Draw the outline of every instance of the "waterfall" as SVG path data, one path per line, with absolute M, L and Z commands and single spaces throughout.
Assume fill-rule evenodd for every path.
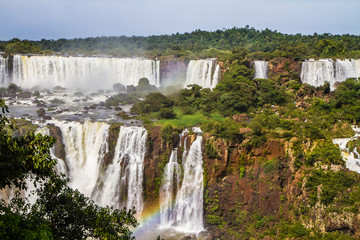
M 163 184 L 160 191 L 160 224 L 162 228 L 169 228 L 175 223 L 176 219 L 176 214 L 174 210 L 174 200 L 176 196 L 176 192 L 179 188 L 180 184 L 180 178 L 181 170 L 180 166 L 177 162 L 177 149 L 175 148 L 172 152 L 169 161 L 169 163 L 165 165 L 164 171 Z
M 217 64 L 215 59 L 205 59 L 201 60 L 192 60 L 189 62 L 186 74 L 186 79 L 184 84 L 184 88 L 191 84 L 196 84 L 205 88 L 214 88 L 217 84 L 219 80 L 220 72 L 220 66 Z
M 202 143 L 202 136 L 198 135 L 196 139 L 192 144 L 188 152 L 185 150 L 183 153 L 183 177 L 180 189 L 177 191 L 175 200 L 173 202 L 174 190 L 173 186 L 178 186 L 178 176 L 180 169 L 177 160 L 174 156 L 174 150 L 171 155 L 169 162 L 166 167 L 164 173 L 164 182 L 162 187 L 160 196 L 161 202 L 161 228 L 172 227 L 181 232 L 188 232 L 199 233 L 204 229 L 203 224 L 203 178 L 204 170 L 203 172 Z
M 0 55 L 0 86 L 2 86 L 6 87 L 8 85 L 9 81 L 8 63 L 8 57 L 4 57 L 3 55 Z
M 70 89 L 89 89 L 93 90 L 100 89 L 112 89 L 113 84 L 118 83 L 125 85 L 137 85 L 140 78 L 147 77 L 150 84 L 160 86 L 160 61 L 154 60 L 135 58 L 121 58 L 99 57 L 75 57 L 53 56 L 36 56 L 14 55 L 13 66 L 13 82 L 18 85 L 24 88 L 40 87 L 47 88 L 52 88 L 56 86 L 60 86 Z
M 337 60 L 333 61 L 332 59 L 321 59 L 317 61 L 311 59 L 302 63 L 301 80 L 303 83 L 307 83 L 316 87 L 324 85 L 325 81 L 329 82 L 332 90 L 334 89 L 334 83 L 344 81 L 348 78 L 356 78 L 360 77 L 360 60 L 349 59 L 341 60 Z
M 137 211 L 137 215 L 140 216 L 143 209 L 143 188 L 144 160 L 146 149 L 146 144 L 147 132 L 145 128 L 141 127 L 128 127 L 122 126 L 120 129 L 119 135 L 115 149 L 113 161 L 107 168 L 105 172 L 104 177 L 101 181 L 98 191 L 95 197 L 95 201 L 102 205 L 109 205 L 118 208 L 126 207 L 130 210 L 133 206 Z
M 87 120 L 83 123 L 79 122 L 64 122 L 56 120 L 52 122 L 61 129 L 62 135 L 62 140 L 65 146 L 66 160 L 66 165 L 68 168 L 68 176 L 70 180 L 69 184 L 72 188 L 77 189 L 87 197 L 91 197 L 92 194 L 95 188 L 105 153 L 108 151 L 107 144 L 107 140 L 109 128 L 109 124 L 102 122 L 91 122 Z M 59 166 L 59 171 L 63 171 L 63 166 Z
M 254 69 L 255 71 L 254 75 L 254 79 L 258 79 L 256 78 L 263 79 L 268 79 L 268 72 L 269 66 L 268 62 L 264 61 L 254 61 Z
M 346 167 L 350 170 L 360 173 L 360 155 L 356 148 L 355 147 L 353 151 L 350 151 L 349 147 L 347 147 L 347 143 L 352 140 L 358 140 L 360 137 L 360 129 L 355 127 L 353 127 L 355 134 L 352 138 L 345 138 L 333 139 L 333 143 L 338 145 L 341 151 L 342 156 L 346 161 Z

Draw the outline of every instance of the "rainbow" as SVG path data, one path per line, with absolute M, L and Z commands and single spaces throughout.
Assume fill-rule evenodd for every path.
M 143 212 L 140 219 L 139 218 L 140 225 L 141 226 L 139 226 L 133 230 L 133 234 L 137 239 L 141 239 L 145 238 L 145 236 L 149 235 L 149 233 L 153 232 L 155 228 L 157 228 L 160 224 L 160 206 L 158 205 L 152 205 L 154 206 L 147 207 Z

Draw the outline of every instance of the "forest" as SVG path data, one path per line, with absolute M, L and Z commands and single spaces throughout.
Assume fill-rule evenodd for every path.
M 329 33 L 308 35 L 297 34 L 293 35 L 285 34 L 267 29 L 263 30 L 257 30 L 252 27 L 247 26 L 242 28 L 237 27 L 210 32 L 208 31 L 196 30 L 190 33 L 178 33 L 170 35 L 151 36 L 145 37 L 139 36 L 97 37 L 73 39 L 65 39 L 51 40 L 43 39 L 39 41 L 35 41 L 15 39 L 0 42 L 0 51 L 10 54 L 17 53 L 29 53 L 33 54 L 38 53 L 46 54 L 59 53 L 63 54 L 108 55 L 120 57 L 125 57 L 142 56 L 154 58 L 162 56 L 172 56 L 183 59 L 211 58 L 218 57 L 216 58 L 226 57 L 229 53 L 228 51 L 238 48 L 242 48 L 247 50 L 250 59 L 261 59 L 268 60 L 277 57 L 288 57 L 297 60 L 302 60 L 312 58 L 360 58 L 360 37 L 356 35 L 333 35 Z

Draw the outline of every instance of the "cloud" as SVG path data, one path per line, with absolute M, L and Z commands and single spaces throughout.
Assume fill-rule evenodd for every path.
M 281 32 L 311 34 L 315 32 L 322 33 L 326 32 L 359 34 L 360 30 L 357 17 L 360 6 L 360 1 L 350 0 L 343 2 L 332 0 L 315 0 L 292 1 L 278 0 L 274 1 L 256 0 L 249 1 L 239 0 L 185 0 L 179 1 L 159 0 L 15 0 L 0 0 L 2 11 L 2 19 L 0 23 L 0 39 L 7 40 L 15 37 L 31 39 L 39 39 L 43 38 L 50 39 L 98 36 L 139 35 L 151 35 L 190 32 L 197 29 L 208 30 L 214 30 L 249 25 L 259 29 L 269 28 Z

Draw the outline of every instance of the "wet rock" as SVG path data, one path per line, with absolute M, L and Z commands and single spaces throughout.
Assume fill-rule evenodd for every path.
M 44 108 L 40 108 L 37 112 L 38 117 L 44 117 L 46 112 Z
M 66 158 L 65 147 L 65 146 L 62 141 L 62 133 L 60 128 L 51 124 L 48 124 L 47 127 L 49 128 L 50 136 L 54 137 L 56 139 L 54 145 L 55 149 L 54 154 L 56 157 L 64 160 Z
M 197 239 L 195 234 L 190 234 L 192 235 L 188 235 L 180 239 L 183 240 L 193 240 Z

